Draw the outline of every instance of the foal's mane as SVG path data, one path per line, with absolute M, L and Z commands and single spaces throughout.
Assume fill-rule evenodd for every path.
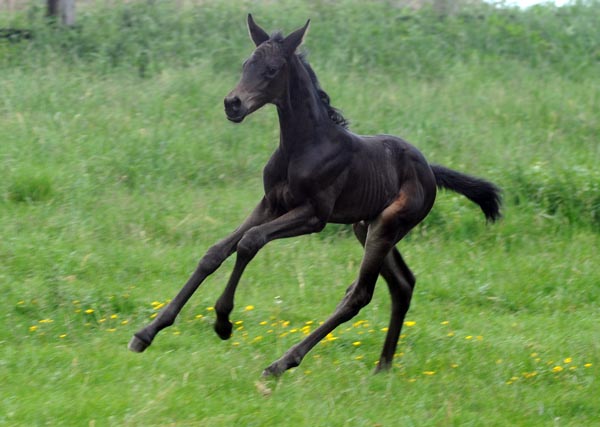
M 300 62 L 304 67 L 307 72 L 316 91 L 322 103 L 326 108 L 330 120 L 348 130 L 349 122 L 342 114 L 341 111 L 330 104 L 330 96 L 321 88 L 316 74 L 308 62 L 306 53 L 303 52 L 298 55 Z M 285 39 L 281 32 L 276 32 L 271 35 L 270 41 L 281 42 Z
M 302 63 L 308 73 L 313 84 L 322 102 L 326 108 L 329 116 L 330 120 L 348 130 L 349 122 L 342 114 L 340 110 L 334 107 L 330 103 L 330 98 L 328 94 L 321 88 L 317 78 L 316 74 L 308 62 L 304 53 L 298 55 L 301 63 Z

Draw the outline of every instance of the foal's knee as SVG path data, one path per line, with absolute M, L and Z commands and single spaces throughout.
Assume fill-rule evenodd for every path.
M 199 270 L 203 271 L 207 275 L 212 274 L 223 262 L 227 258 L 229 254 L 225 253 L 223 249 L 217 244 L 209 248 L 205 254 L 201 259 L 198 266 Z
M 342 322 L 346 322 L 356 316 L 362 308 L 369 304 L 374 294 L 368 290 L 355 285 L 352 285 L 347 291 L 346 297 L 344 299 L 343 303 L 339 308 Z
M 264 237 L 261 232 L 256 231 L 256 228 L 252 228 L 247 231 L 237 245 L 237 253 L 239 257 L 245 258 L 249 260 L 253 258 L 260 249 L 264 246 L 266 242 Z

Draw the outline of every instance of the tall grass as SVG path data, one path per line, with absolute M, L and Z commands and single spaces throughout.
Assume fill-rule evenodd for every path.
M 433 9 L 415 11 L 378 1 L 368 3 L 347 0 L 330 3 L 282 1 L 275 6 L 261 3 L 241 6 L 234 2 L 213 2 L 182 8 L 171 2 L 133 2 L 80 10 L 77 27 L 72 30 L 49 25 L 39 5 L 15 15 L 2 17 L 7 25 L 32 29 L 34 36 L 31 41 L 0 44 L 0 66 L 8 77 L 14 69 L 44 70 L 50 75 L 58 64 L 102 75 L 114 72 L 143 78 L 162 75 L 165 83 L 144 96 L 165 98 L 165 102 L 154 111 L 141 111 L 134 93 L 123 107 L 139 115 L 142 129 L 159 119 L 170 120 L 160 128 L 168 133 L 174 118 L 164 118 L 164 112 L 176 108 L 182 117 L 214 110 L 226 88 L 225 81 L 234 82 L 240 60 L 250 51 L 245 26 L 245 12 L 250 9 L 267 27 L 293 29 L 310 16 L 313 20 L 308 46 L 318 70 L 328 70 L 322 79 L 342 107 L 355 103 L 356 95 L 343 93 L 348 88 L 327 82 L 338 75 L 370 76 L 376 94 L 378 85 L 391 85 L 396 94 L 381 102 L 366 98 L 362 102 L 373 103 L 373 114 L 389 113 L 390 121 L 403 120 L 401 128 L 383 129 L 365 124 L 357 113 L 355 131 L 366 133 L 395 131 L 422 145 L 421 126 L 427 126 L 427 136 L 435 147 L 444 138 L 453 139 L 454 156 L 468 155 L 457 152 L 459 139 L 485 137 L 487 123 L 474 124 L 468 133 L 450 135 L 453 119 L 450 110 L 435 116 L 436 123 L 418 123 L 440 109 L 426 104 L 439 102 L 435 94 L 410 94 L 406 81 L 425 80 L 420 87 L 435 91 L 436 82 L 449 82 L 454 89 L 444 108 L 487 120 L 492 119 L 497 127 L 514 124 L 504 136 L 514 141 L 499 141 L 503 151 L 521 157 L 520 162 L 510 161 L 501 169 L 510 173 L 502 177 L 516 204 L 531 203 L 546 215 L 562 214 L 569 221 L 598 227 L 598 176 L 593 162 L 598 159 L 597 139 L 600 129 L 593 111 L 598 111 L 599 31 L 600 5 L 597 1 L 578 2 L 559 8 L 547 5 L 524 10 L 487 5 L 459 8 L 455 13 L 442 15 Z M 166 151 L 189 154 L 191 134 L 172 140 L 166 135 L 153 135 L 153 149 L 137 144 L 119 147 L 125 164 L 108 160 L 109 165 L 88 166 L 118 173 L 129 186 L 150 179 L 214 182 L 227 175 L 212 169 L 200 174 L 192 164 L 184 166 L 172 155 L 165 160 Z M 254 172 L 264 157 L 253 155 L 235 142 L 235 131 L 216 126 L 221 139 L 241 151 L 236 164 L 228 154 L 209 163 L 210 167 L 236 168 L 238 178 Z M 108 94 L 92 99 L 86 77 L 68 83 L 80 92 L 69 105 L 81 109 L 81 100 L 91 108 L 113 108 L 100 105 Z M 50 108 L 61 88 L 55 86 L 37 91 L 35 103 L 43 112 Z M 497 106 L 480 114 L 482 104 L 464 100 L 492 97 L 511 107 Z M 173 67 L 191 67 L 206 76 L 197 76 L 190 72 L 176 80 L 168 75 Z M 411 95 L 422 99 L 421 109 L 413 115 L 402 103 Z M 209 146 L 195 146 L 193 150 L 203 150 L 201 157 L 221 156 Z M 174 95 L 192 90 L 192 96 L 184 100 L 184 105 L 172 106 L 170 100 L 182 101 Z M 557 146 L 542 156 L 533 155 L 543 143 Z M 203 96 L 208 79 L 217 80 L 210 98 Z M 523 94 L 517 106 L 513 102 L 514 90 Z M 564 158 L 561 153 L 572 148 L 577 155 Z M 148 139 L 146 134 L 128 135 L 135 140 Z M 9 96 L 4 97 L 5 110 L 8 106 Z M 497 157 L 489 162 L 498 165 Z
M 460 7 L 450 15 L 427 8 L 417 11 L 382 1 L 359 2 L 354 0 L 320 1 L 301 3 L 291 0 L 282 0 L 273 5 L 268 3 L 241 4 L 233 1 L 208 2 L 195 6 L 179 7 L 173 2 L 114 2 L 104 7 L 84 8 L 79 12 L 77 27 L 67 30 L 48 24 L 41 4 L 14 16 L 2 19 L 11 26 L 32 29 L 34 37 L 25 50 L 5 48 L 2 65 L 25 64 L 32 61 L 60 59 L 75 63 L 90 63 L 102 71 L 121 66 L 133 67 L 143 76 L 154 73 L 167 66 L 189 64 L 199 60 L 209 60 L 219 71 L 231 69 L 231 64 L 239 60 L 240 53 L 246 51 L 245 12 L 252 11 L 260 19 L 274 28 L 294 28 L 310 17 L 316 23 L 311 30 L 311 37 L 320 42 L 310 49 L 336 67 L 369 70 L 374 69 L 423 77 L 440 76 L 448 63 L 470 61 L 494 62 L 500 59 L 511 59 L 536 67 L 548 67 L 573 78 L 597 68 L 600 58 L 597 42 L 600 34 L 597 23 L 600 18 L 600 4 L 596 1 L 580 1 L 558 8 L 550 5 L 538 6 L 522 10 L 516 8 L 498 7 L 485 3 Z M 385 42 L 374 46 L 374 42 L 383 38 Z

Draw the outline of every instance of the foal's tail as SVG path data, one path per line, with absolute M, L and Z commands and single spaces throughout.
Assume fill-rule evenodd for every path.
M 501 217 L 500 208 L 501 202 L 500 189 L 492 183 L 483 179 L 470 176 L 439 165 L 430 165 L 436 180 L 437 187 L 448 189 L 462 194 L 475 203 L 479 205 L 488 221 L 494 222 Z

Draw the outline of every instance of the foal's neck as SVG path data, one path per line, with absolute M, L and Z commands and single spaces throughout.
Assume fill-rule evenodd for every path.
M 280 144 L 283 149 L 290 152 L 296 151 L 319 142 L 316 130 L 322 130 L 324 126 L 331 124 L 326 108 L 320 98 L 316 88 L 300 59 L 295 54 L 289 63 L 289 74 L 287 90 L 283 100 L 277 107 L 279 118 L 281 135 Z

